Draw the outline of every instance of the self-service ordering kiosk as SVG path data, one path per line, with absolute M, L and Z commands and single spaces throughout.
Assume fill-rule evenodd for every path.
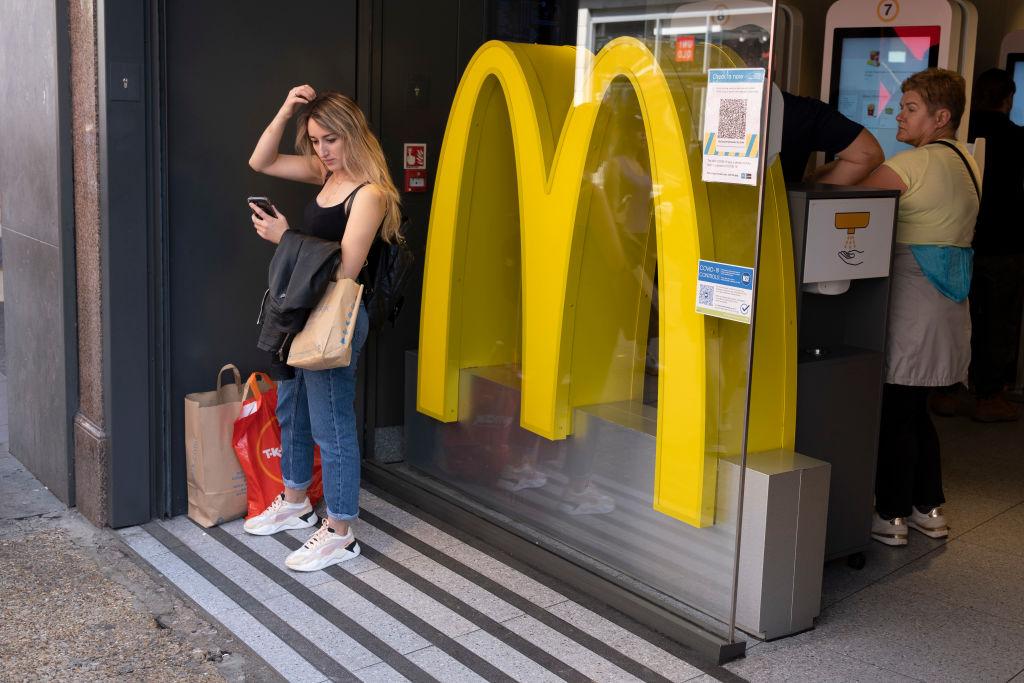
M 837 0 L 827 12 L 822 78 L 821 98 L 834 106 L 847 117 L 865 126 L 879 141 L 887 157 L 910 148 L 896 140 L 897 121 L 903 79 L 928 67 L 942 67 L 962 73 L 967 83 L 967 105 L 957 137 L 965 141 L 970 107 L 978 17 L 976 8 L 965 0 L 918 0 L 900 3 L 893 0 Z
M 1016 85 L 1016 92 L 1014 96 L 1010 117 L 1013 122 L 1019 125 L 1024 125 L 1024 29 L 1007 34 L 1002 41 L 1001 47 L 1000 66 L 1005 69 L 1011 74 Z
M 742 57 L 752 52 L 758 54 L 763 51 L 771 35 L 771 3 L 764 0 L 704 0 L 680 5 L 661 30 L 662 35 L 695 34 L 699 43 L 706 26 L 715 36 L 715 40 Z M 790 92 L 798 92 L 803 38 L 803 18 L 799 9 L 780 1 L 776 6 L 774 41 L 774 62 L 776 66 L 776 84 Z

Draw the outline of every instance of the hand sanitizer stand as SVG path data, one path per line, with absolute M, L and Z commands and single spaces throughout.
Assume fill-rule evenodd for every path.
M 870 535 L 881 404 L 887 311 L 898 193 L 894 191 L 821 185 L 790 185 L 788 191 L 798 287 L 799 355 L 796 451 L 832 464 L 825 558 L 848 557 L 852 567 L 863 567 L 863 552 L 871 542 Z

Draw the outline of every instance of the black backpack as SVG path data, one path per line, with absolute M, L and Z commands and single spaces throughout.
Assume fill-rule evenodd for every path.
M 363 299 L 369 318 L 370 331 L 378 331 L 389 321 L 393 327 L 404 303 L 404 291 L 413 273 L 416 258 L 408 240 L 410 221 L 403 212 L 398 236 L 393 244 L 377 237 L 369 251 L 362 280 L 364 285 Z

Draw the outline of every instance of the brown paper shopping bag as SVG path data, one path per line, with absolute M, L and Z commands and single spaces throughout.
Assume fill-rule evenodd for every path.
M 211 527 L 243 516 L 247 508 L 245 477 L 233 450 L 232 441 L 233 424 L 240 411 L 243 387 L 239 370 L 232 364 L 227 364 L 219 371 L 215 391 L 192 393 L 185 396 L 185 428 L 188 504 L 188 516 L 203 527 Z M 221 386 L 222 374 L 229 369 L 233 371 L 235 383 Z
M 291 346 L 287 362 L 289 366 L 311 370 L 321 370 L 348 366 L 351 359 L 351 345 L 364 286 L 351 279 L 342 277 L 340 264 L 334 281 L 330 282 L 318 305 L 311 313 L 303 329 L 295 337 Z

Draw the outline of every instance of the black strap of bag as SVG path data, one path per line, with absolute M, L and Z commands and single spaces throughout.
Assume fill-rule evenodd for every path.
M 956 145 L 946 140 L 938 140 L 936 143 L 944 146 L 954 151 L 961 160 L 966 168 L 974 186 L 979 202 L 981 198 L 981 190 L 977 179 L 969 163 L 964 155 Z

